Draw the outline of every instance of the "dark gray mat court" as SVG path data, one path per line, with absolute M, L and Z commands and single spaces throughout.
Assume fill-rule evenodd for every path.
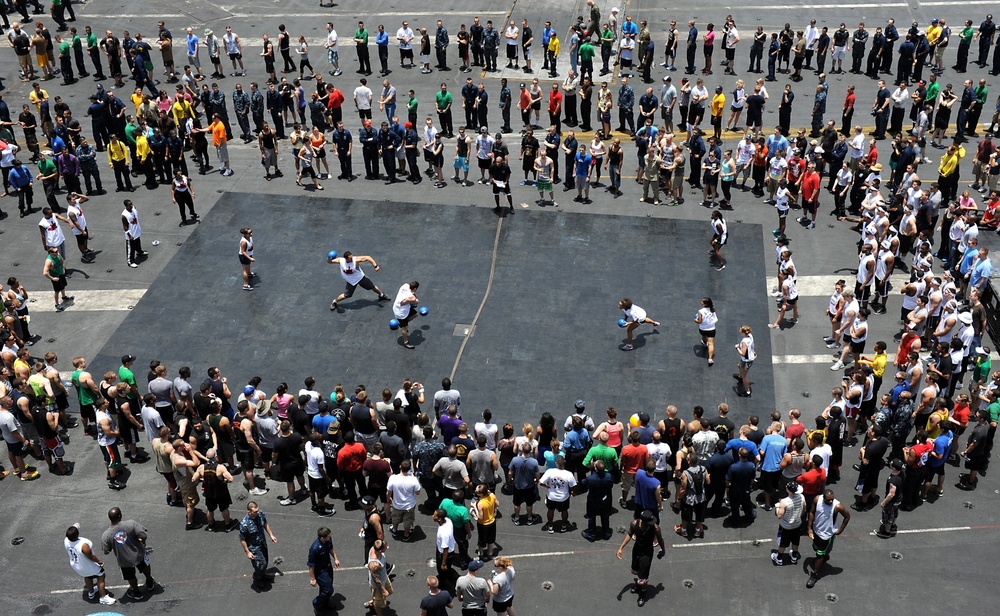
M 219 365 L 233 385 L 260 374 L 269 393 L 281 379 L 297 390 L 301 378 L 312 373 L 325 392 L 337 383 L 396 388 L 405 377 L 420 379 L 431 393 L 451 371 L 462 342 L 455 325 L 471 323 L 486 290 L 499 217 L 488 207 L 461 207 L 296 197 L 275 200 L 232 192 L 221 199 L 91 364 L 102 370 L 114 366 L 124 352 L 137 355 L 139 367 L 154 358 L 165 362 L 173 373 L 180 365 L 190 365 L 199 381 L 208 365 Z M 563 417 L 575 399 L 584 398 L 595 417 L 603 417 L 602 408 L 612 404 L 628 414 L 642 410 L 662 416 L 668 402 L 686 409 L 729 401 L 736 419 L 771 411 L 774 399 L 764 275 L 758 225 L 731 224 L 728 269 L 717 273 L 708 263 L 709 226 L 699 222 L 519 210 L 503 219 L 492 291 L 456 371 L 455 385 L 462 393 L 468 419 L 489 406 L 500 421 L 536 421 L 544 410 Z M 337 269 L 325 262 L 330 249 L 373 255 L 382 269 L 366 273 L 391 297 L 406 280 L 420 280 L 419 296 L 431 313 L 411 324 L 412 351 L 402 348 L 398 334 L 389 330 L 390 303 L 376 304 L 374 294 L 360 289 L 334 314 L 328 304 L 344 287 Z M 753 401 L 737 398 L 733 390 L 739 324 L 755 327 L 759 359 L 752 369 Z M 713 297 L 721 314 L 715 366 L 707 367 L 693 318 L 703 294 Z M 664 326 L 639 328 L 633 352 L 620 351 L 625 333 L 617 327 L 617 300 L 628 295 Z M 243 292 L 237 259 L 239 228 L 254 228 L 256 290 Z

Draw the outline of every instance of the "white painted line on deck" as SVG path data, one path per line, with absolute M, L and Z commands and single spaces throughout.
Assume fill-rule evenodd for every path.
M 124 311 L 131 310 L 149 289 L 76 290 L 71 286 L 67 290 L 74 299 L 66 304 L 66 312 L 117 311 Z M 54 305 L 51 301 L 48 293 L 38 293 L 38 300 L 29 304 L 30 311 L 34 313 L 47 312 L 56 312 Z M 43 295 L 45 299 L 41 299 Z
M 898 530 L 896 534 L 919 534 L 943 532 L 969 531 L 973 528 L 969 526 L 960 526 L 958 527 L 948 527 L 934 528 L 914 529 Z M 868 534 L 871 536 L 875 536 L 875 532 L 873 531 Z
M 764 539 L 736 540 L 730 541 L 700 542 L 696 542 L 680 544 L 674 544 L 670 546 L 673 548 L 685 548 L 704 547 L 725 546 L 736 545 L 753 544 L 758 545 L 766 543 L 770 543 L 774 540 L 771 538 L 766 538 Z

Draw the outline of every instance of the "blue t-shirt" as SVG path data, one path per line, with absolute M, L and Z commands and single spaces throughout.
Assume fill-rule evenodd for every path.
M 324 414 L 317 414 L 312 419 L 312 425 L 315 431 L 322 435 L 326 435 L 329 425 L 337 418 L 330 414 L 322 415 Z
M 546 450 L 543 454 L 544 459 L 545 463 L 543 470 L 549 470 L 557 467 L 555 462 L 556 457 L 551 450 Z M 559 457 L 565 458 L 565 452 L 561 449 L 558 454 Z
M 787 447 L 785 438 L 779 434 L 772 433 L 765 436 L 762 441 L 760 448 L 762 455 L 761 470 L 767 472 L 775 472 L 780 470 L 780 463 L 786 451 Z
M 728 441 L 726 445 L 725 452 L 732 452 L 734 462 L 739 460 L 739 450 L 742 448 L 746 448 L 754 459 L 758 458 L 757 449 L 753 442 L 740 438 L 733 438 Z
M 938 468 L 946 463 L 954 437 L 952 432 L 948 431 L 939 435 L 934 441 L 934 447 L 933 452 L 942 457 L 938 458 L 930 456 L 927 462 L 927 466 L 933 468 Z
M 512 460 L 510 464 L 509 469 L 513 477 L 515 489 L 524 490 L 532 488 L 535 484 L 535 480 L 539 472 L 539 465 L 537 460 L 533 457 L 526 457 L 519 455 Z
M 992 266 L 990 261 L 987 259 L 982 261 L 971 270 L 970 279 L 970 285 L 973 287 L 978 287 L 980 283 L 984 278 L 988 278 L 991 274 Z
M 641 509 L 649 509 L 655 512 L 658 512 L 658 504 L 656 498 L 657 491 L 660 487 L 660 481 L 646 472 L 642 471 L 635 474 L 635 480 L 636 489 L 635 496 L 635 503 Z
M 199 43 L 199 38 L 195 35 L 192 34 L 187 36 L 187 54 L 192 56 L 197 54 Z
M 575 159 L 575 175 L 578 177 L 587 177 L 589 174 L 590 168 L 592 164 L 592 156 L 589 154 L 582 154 L 578 153 Z

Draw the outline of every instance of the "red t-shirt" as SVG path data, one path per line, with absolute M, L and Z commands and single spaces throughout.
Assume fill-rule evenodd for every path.
M 971 413 L 969 404 L 956 403 L 956 404 L 950 416 L 960 425 L 964 425 L 968 423 Z
M 805 430 L 804 424 L 800 423 L 791 424 L 786 427 L 785 434 L 786 438 L 793 442 L 797 438 L 802 438 L 804 434 Z
M 328 109 L 339 109 L 343 103 L 345 99 L 344 95 L 340 90 L 335 88 L 328 97 L 327 105 Z
M 562 93 L 557 90 L 551 91 L 548 107 L 548 111 L 551 113 L 555 113 L 560 110 L 563 101 L 563 97 Z
M 816 172 L 809 172 L 807 171 L 804 176 L 802 182 L 802 188 L 801 193 L 804 199 L 811 200 L 818 200 L 819 195 L 818 192 L 820 184 L 820 175 Z
M 915 444 L 910 448 L 919 463 L 920 458 L 925 454 L 929 453 L 934 447 L 933 441 L 929 440 L 922 444 L 918 443 Z M 909 464 L 908 466 L 915 469 L 919 468 L 919 464 Z
M 807 494 L 819 494 L 823 490 L 826 479 L 826 471 L 819 467 L 803 472 L 796 480 L 803 488 L 803 492 Z
M 367 451 L 365 447 L 362 443 L 356 442 L 352 444 L 344 444 L 339 450 L 337 456 L 337 466 L 339 470 L 353 472 L 360 471 L 367 457 Z
M 620 455 L 623 471 L 628 474 L 635 474 L 639 469 L 643 467 L 648 456 L 648 449 L 642 445 L 633 443 L 624 447 Z
M 846 96 L 844 106 L 845 109 L 849 109 L 853 107 L 856 100 L 856 96 L 853 92 L 849 92 Z

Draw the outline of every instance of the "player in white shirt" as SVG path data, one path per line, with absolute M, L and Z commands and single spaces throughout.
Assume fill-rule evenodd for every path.
M 84 578 L 84 590 L 91 601 L 100 594 L 99 603 L 102 605 L 111 605 L 116 603 L 116 599 L 105 590 L 105 575 L 104 564 L 93 550 L 93 545 L 91 540 L 79 536 L 79 524 L 77 523 L 67 529 L 64 541 L 64 546 L 69 557 L 69 563 L 76 573 Z
M 371 263 L 376 271 L 380 270 L 379 266 L 371 256 L 353 255 L 352 251 L 346 251 L 343 257 L 328 259 L 328 263 L 339 265 L 341 275 L 346 283 L 346 290 L 331 302 L 330 310 L 337 310 L 338 302 L 353 296 L 355 289 L 359 286 L 364 289 L 375 292 L 378 296 L 378 301 L 390 300 L 367 276 L 360 267 L 361 263 Z
M 556 456 L 556 467 L 545 471 L 539 481 L 539 485 L 546 487 L 547 523 L 541 528 L 551 534 L 555 532 L 553 521 L 555 510 L 560 511 L 563 529 L 568 527 L 568 513 L 571 491 L 577 484 L 576 477 L 572 472 L 565 470 L 565 458 L 561 456 Z
M 328 21 L 327 26 L 327 34 L 324 46 L 327 51 L 328 62 L 333 66 L 334 70 L 329 73 L 335 77 L 343 74 L 339 66 L 339 59 L 338 36 L 336 31 L 332 23 Z
M 408 324 L 417 316 L 418 312 L 416 307 L 419 302 L 418 298 L 414 294 L 419 286 L 418 280 L 402 284 L 393 303 L 393 310 L 395 318 L 398 322 L 402 337 L 403 346 L 408 349 L 416 348 L 409 342 L 408 333 Z
M 634 349 L 633 342 L 633 332 L 640 324 L 648 322 L 655 327 L 659 327 L 660 323 L 649 318 L 645 310 L 634 304 L 630 298 L 626 297 L 619 301 L 618 306 L 624 313 L 626 324 L 625 326 L 627 339 L 626 343 L 621 349 L 625 351 L 630 351 Z
M 96 257 L 96 253 L 88 248 L 89 234 L 86 218 L 80 205 L 90 199 L 87 196 L 72 192 L 66 195 L 67 205 L 67 216 L 70 222 L 71 227 L 71 231 L 75 238 L 79 249 L 81 253 L 81 261 L 85 263 L 92 263 Z
M 148 254 L 142 250 L 141 239 L 141 228 L 138 216 L 138 211 L 130 200 L 124 200 L 124 208 L 121 214 L 122 225 L 126 235 L 126 256 L 128 266 L 134 268 L 138 267 L 136 262 L 140 257 L 144 257 Z
M 699 330 L 702 340 L 702 344 L 706 347 L 708 356 L 708 365 L 714 365 L 714 354 L 715 346 L 714 342 L 718 317 L 715 309 L 713 300 L 708 297 L 703 297 L 701 301 L 701 307 L 697 312 L 694 320 L 698 324 Z

